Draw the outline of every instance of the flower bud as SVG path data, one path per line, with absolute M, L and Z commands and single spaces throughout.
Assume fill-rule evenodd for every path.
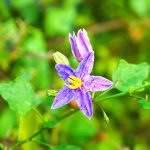
M 83 29 L 83 30 L 80 29 L 77 34 L 77 37 L 74 32 L 73 35 L 69 34 L 69 39 L 71 46 L 72 52 L 74 56 L 76 59 L 76 60 L 80 61 L 86 57 L 90 52 L 93 52 L 92 47 L 89 40 L 86 30 Z
M 53 57 L 56 63 L 59 64 L 64 64 L 69 65 L 69 62 L 66 56 L 65 57 L 62 53 L 58 52 L 54 52 L 56 53 L 53 53 Z

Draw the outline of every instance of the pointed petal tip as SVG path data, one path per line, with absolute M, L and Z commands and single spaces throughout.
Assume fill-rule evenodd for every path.
M 52 105 L 50 109 L 56 109 L 52 103 Z
M 107 79 L 107 82 L 110 82 L 108 84 L 108 88 L 112 87 L 113 86 L 113 82 Z
M 82 32 L 82 29 L 79 29 L 78 32 Z
M 69 33 L 69 38 L 73 36 L 71 35 L 73 34 Z
M 56 64 L 55 67 L 56 70 L 59 69 L 59 68 L 61 64 Z
M 76 35 L 74 31 L 73 32 L 73 37 L 76 37 Z
M 87 57 L 93 57 L 94 60 L 94 51 L 93 51 L 89 53 Z
M 81 107 L 79 107 L 82 112 L 84 116 L 90 120 L 91 119 L 93 115 L 93 110 L 92 112 L 88 112 L 88 113 L 84 111 Z
M 111 80 L 110 82 L 110 86 L 113 86 L 113 82 Z
M 83 27 L 83 32 L 87 37 L 87 32 Z
M 62 107 L 57 105 L 59 103 L 52 102 L 54 103 L 51 105 L 51 109 L 56 109 Z
M 90 113 L 86 113 L 82 112 L 84 116 L 90 120 L 92 118 L 93 114 L 93 111 L 90 115 Z M 82 109 L 81 108 L 81 110 L 82 110 Z
M 89 120 L 91 119 L 93 114 L 86 116 Z

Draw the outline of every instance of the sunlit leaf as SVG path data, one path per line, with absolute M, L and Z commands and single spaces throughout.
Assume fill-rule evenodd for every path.
M 11 109 L 16 111 L 21 115 L 23 116 L 24 115 L 38 102 L 38 99 L 32 88 L 31 84 L 21 76 L 22 77 L 18 77 L 15 81 L 11 82 L 4 83 L 0 83 L 0 95 L 8 102 L 9 106 Z
M 117 81 L 117 85 L 116 88 L 121 91 L 126 92 L 130 90 L 132 87 L 132 89 L 135 88 L 133 89 L 139 88 L 143 85 L 143 81 L 148 77 L 149 73 L 149 65 L 146 63 L 136 64 L 138 65 L 134 64 L 129 64 L 124 60 L 120 60 L 114 72 L 113 73 L 113 82 L 116 83 Z

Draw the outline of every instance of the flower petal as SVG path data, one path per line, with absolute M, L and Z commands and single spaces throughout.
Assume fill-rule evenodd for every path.
M 93 92 L 99 91 L 103 91 L 111 87 L 113 83 L 109 80 L 103 77 L 97 76 L 88 76 L 90 77 L 86 77 L 84 83 L 84 87 L 85 85 L 86 90 L 89 90 Z
M 89 75 L 92 71 L 94 62 L 94 53 L 92 52 L 90 53 L 89 54 L 89 55 L 82 60 L 79 65 L 76 71 L 76 76 L 82 79 L 85 75 Z
M 70 75 L 75 75 L 75 73 L 74 69 L 73 69 L 70 67 L 64 64 L 57 64 L 56 63 L 55 68 L 60 77 L 67 83 L 69 82 L 67 80 Z
M 80 29 L 77 34 L 78 45 L 78 49 L 79 49 L 83 58 L 85 58 L 89 53 L 93 51 L 88 37 L 86 30 L 83 29 L 83 31 Z
M 85 116 L 86 116 L 90 119 L 91 118 L 93 113 L 92 104 L 91 96 L 90 96 L 89 92 L 87 92 L 82 86 L 82 89 L 77 89 L 76 92 L 76 101 L 78 106 L 81 110 Z
M 82 56 L 81 56 L 77 42 L 77 40 L 75 34 L 72 36 L 70 33 L 69 36 L 69 40 L 71 45 L 71 49 L 74 56 L 78 61 L 81 61 L 82 60 Z
M 59 92 L 55 98 L 53 104 L 52 103 L 51 109 L 55 109 L 63 106 L 67 104 L 74 99 L 74 95 L 75 95 L 73 90 L 70 89 L 66 86 L 64 86 Z

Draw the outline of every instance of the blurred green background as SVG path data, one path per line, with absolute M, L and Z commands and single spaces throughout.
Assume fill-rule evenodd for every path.
M 59 90 L 64 84 L 57 74 L 54 68 L 55 63 L 52 56 L 53 52 L 59 51 L 67 56 L 73 67 L 77 65 L 72 55 L 69 41 L 68 34 L 83 28 L 87 30 L 95 55 L 95 65 L 93 70 L 93 74 L 107 77 L 111 80 L 113 71 L 118 61 L 122 58 L 126 60 L 130 63 L 150 62 L 150 0 L 121 0 L 117 1 L 113 0 L 0 0 L 0 81 L 8 81 L 13 80 L 22 73 L 27 73 L 30 77 L 32 86 L 39 97 L 38 106 L 38 110 L 41 112 L 45 119 L 50 120 L 56 117 L 61 116 L 70 110 L 74 106 L 68 105 L 56 110 L 50 110 L 53 98 L 46 95 L 46 91 L 49 89 Z M 150 150 L 150 111 L 142 109 L 139 104 L 135 100 L 128 97 L 117 98 L 100 104 L 104 108 L 110 119 L 110 123 L 108 126 L 104 121 L 102 113 L 99 109 L 94 107 L 94 116 L 89 121 L 80 111 L 60 122 L 55 128 L 44 131 L 39 138 L 52 145 L 74 145 L 80 147 L 75 149 L 92 150 Z M 19 134 L 19 139 L 25 139 L 39 129 L 42 120 L 31 110 L 25 117 L 20 117 L 16 112 L 11 110 L 4 99 L 0 96 L 0 143 L 8 147 L 17 142 Z M 33 142 L 29 142 L 17 150 L 45 150 L 49 148 Z M 68 149 L 72 150 L 69 146 Z

